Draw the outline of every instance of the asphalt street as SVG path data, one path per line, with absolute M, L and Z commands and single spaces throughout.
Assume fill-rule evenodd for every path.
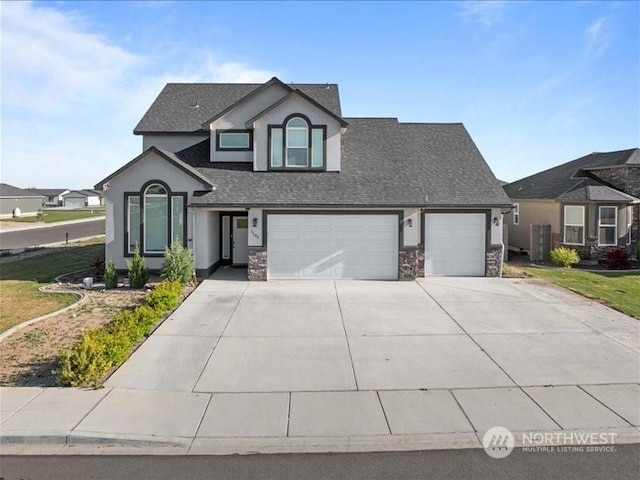
M 105 219 L 98 220 L 79 223 L 16 231 L 11 231 L 0 233 L 0 249 L 4 250 L 9 249 L 15 249 L 31 247 L 66 241 L 67 232 L 69 241 L 76 239 L 101 235 L 105 234 Z
M 536 479 L 559 478 L 567 480 L 604 479 L 635 479 L 640 477 L 640 449 L 638 445 L 619 445 L 614 452 L 524 452 L 516 448 L 506 459 L 492 459 L 481 449 L 385 453 L 261 455 L 237 456 L 6 456 L 0 458 L 0 480 L 41 480 L 58 479 L 75 480 L 100 479 L 173 480 L 188 479 L 259 480 L 266 479 L 355 480 L 470 479 Z

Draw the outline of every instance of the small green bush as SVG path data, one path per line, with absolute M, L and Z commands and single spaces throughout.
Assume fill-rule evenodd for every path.
M 580 258 L 576 250 L 565 247 L 559 247 L 554 249 L 550 252 L 551 260 L 556 266 L 561 267 L 569 268 L 574 265 L 580 262 Z
M 158 285 L 145 297 L 144 304 L 153 309 L 162 312 L 172 310 L 178 304 L 182 290 L 182 284 L 178 281 L 165 281 Z
M 186 285 L 193 277 L 195 266 L 195 262 L 192 250 L 188 248 L 184 248 L 181 242 L 175 241 L 165 249 L 164 258 L 164 262 L 161 269 L 161 274 L 164 279 L 170 281 L 179 281 L 182 285 Z
M 59 366 L 55 373 L 61 385 L 77 387 L 98 386 L 101 378 L 105 376 L 110 370 L 120 365 L 127 359 L 132 347 L 149 332 L 167 310 L 173 309 L 179 301 L 182 288 L 179 282 L 163 282 L 145 297 L 144 303 L 132 310 L 122 311 L 116 314 L 111 322 L 104 327 L 90 330 L 84 333 L 79 341 L 68 349 L 62 350 L 59 354 Z
M 127 262 L 129 284 L 131 288 L 144 288 L 149 277 L 148 269 L 147 269 L 144 258 L 140 255 L 139 246 L 136 244 L 133 255 L 132 260 Z
M 118 274 L 114 264 L 112 260 L 110 260 L 105 269 L 104 275 L 105 289 L 112 289 L 117 288 L 118 282 Z

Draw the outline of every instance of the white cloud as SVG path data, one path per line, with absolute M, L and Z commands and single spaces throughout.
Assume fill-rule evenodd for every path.
M 20 186 L 87 188 L 121 166 L 140 152 L 141 139 L 130 132 L 165 84 L 169 82 L 263 82 L 274 76 L 273 72 L 254 68 L 246 63 L 229 61 L 191 50 L 182 56 L 182 63 L 136 53 L 97 33 L 90 20 L 76 13 L 57 10 L 48 4 L 25 2 L 4 2 L 1 10 L 2 30 L 2 180 Z
M 504 9 L 506 5 L 505 1 L 501 0 L 475 0 L 471 1 L 466 1 L 461 4 L 462 11 L 462 15 L 475 21 L 487 28 L 491 28 L 502 20 L 504 15 Z
M 55 113 L 62 112 L 78 104 L 91 105 L 114 93 L 114 88 L 123 82 L 128 71 L 142 60 L 138 57 L 110 43 L 99 35 L 82 32 L 83 20 L 75 14 L 64 14 L 51 8 L 36 6 L 29 2 L 9 2 L 2 5 L 2 61 L 3 81 L 2 104 L 35 110 L 41 113 Z
M 608 19 L 604 17 L 600 17 L 591 24 L 587 29 L 585 33 L 586 39 L 586 50 L 588 55 L 594 58 L 599 56 L 607 50 L 611 43 L 613 38 Z

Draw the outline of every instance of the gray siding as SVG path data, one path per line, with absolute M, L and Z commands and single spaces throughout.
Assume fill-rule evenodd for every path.
M 0 198 L 0 216 L 5 217 L 12 217 L 13 211 L 16 207 L 20 208 L 22 216 L 23 215 L 35 214 L 42 206 L 44 197 L 16 197 L 12 198 L 8 197 Z

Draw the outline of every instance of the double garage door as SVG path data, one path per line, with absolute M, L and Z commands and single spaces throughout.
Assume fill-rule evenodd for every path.
M 398 279 L 398 229 L 399 219 L 397 215 L 371 214 L 367 215 L 345 214 L 336 215 L 322 214 L 269 214 L 267 218 L 267 246 L 268 278 L 275 279 Z
M 398 259 L 399 219 L 397 215 L 374 214 L 368 215 L 344 214 L 269 214 L 267 218 L 267 245 L 268 279 L 398 279 Z M 486 217 L 484 213 L 435 213 L 424 215 L 425 275 L 462 276 L 485 276 Z

